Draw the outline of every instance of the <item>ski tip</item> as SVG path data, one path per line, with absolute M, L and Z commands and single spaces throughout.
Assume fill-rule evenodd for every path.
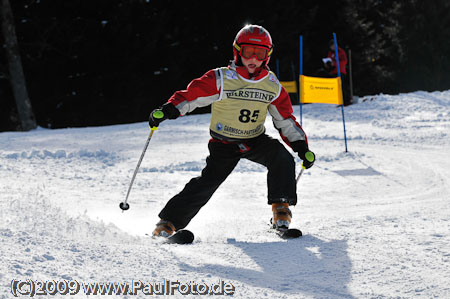
M 298 229 L 289 229 L 280 235 L 282 239 L 293 239 L 301 237 L 303 235 L 301 231 Z
M 175 234 L 171 236 L 167 239 L 167 243 L 174 244 L 189 244 L 193 243 L 194 239 L 194 235 L 191 231 L 187 230 L 180 230 L 175 233 Z

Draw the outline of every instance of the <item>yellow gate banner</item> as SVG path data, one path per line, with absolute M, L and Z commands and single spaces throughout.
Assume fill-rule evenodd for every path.
M 342 105 L 343 101 L 341 85 L 341 77 L 331 78 L 326 78 L 312 77 L 300 75 L 300 98 L 302 103 L 318 103 L 331 104 Z
M 285 88 L 288 93 L 297 93 L 297 85 L 295 81 L 280 81 L 281 85 Z

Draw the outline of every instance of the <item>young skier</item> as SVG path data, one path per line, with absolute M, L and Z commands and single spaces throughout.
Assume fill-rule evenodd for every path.
M 275 128 L 277 128 L 284 142 L 294 150 L 303 161 L 303 167 L 307 169 L 314 165 L 315 155 L 309 150 L 306 135 L 294 117 L 289 95 L 279 82 L 274 73 L 270 71 L 267 65 L 273 50 L 272 40 L 268 31 L 259 25 L 247 25 L 238 32 L 233 44 L 234 59 L 229 66 L 210 70 L 200 78 L 194 80 L 188 85 L 187 90 L 178 91 L 161 107 L 150 114 L 149 125 L 153 129 L 166 119 L 173 119 L 192 111 L 198 107 L 202 107 L 212 104 L 210 127 L 209 155 L 206 160 L 206 166 L 199 177 L 192 179 L 179 194 L 170 199 L 159 215 L 160 219 L 152 235 L 166 237 L 187 226 L 190 221 L 208 201 L 216 190 L 232 171 L 242 157 L 263 165 L 268 169 L 267 181 L 268 185 L 268 204 L 272 206 L 273 216 L 272 220 L 273 228 L 283 231 L 288 229 L 292 215 L 289 206 L 297 203 L 295 171 L 295 163 L 293 157 L 279 141 L 268 136 L 265 132 L 264 124 L 267 112 L 271 114 Z

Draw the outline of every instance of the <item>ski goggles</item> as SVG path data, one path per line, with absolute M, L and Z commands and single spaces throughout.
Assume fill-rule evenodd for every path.
M 250 45 L 242 45 L 239 54 L 243 57 L 247 59 L 254 57 L 259 61 L 263 61 L 267 59 L 270 52 L 267 48 L 258 46 Z

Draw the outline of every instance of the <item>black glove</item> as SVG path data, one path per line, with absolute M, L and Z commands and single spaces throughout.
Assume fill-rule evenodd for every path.
M 167 119 L 175 119 L 180 116 L 180 113 L 178 109 L 170 103 L 166 103 L 160 108 L 154 110 L 150 113 L 149 120 L 149 124 L 150 128 L 157 128 L 161 122 Z
M 300 140 L 298 141 L 292 142 L 291 145 L 293 149 L 303 161 L 303 162 L 302 166 L 306 169 L 308 169 L 313 166 L 313 165 L 315 161 L 315 154 L 311 151 L 309 149 L 307 144 L 305 140 Z

